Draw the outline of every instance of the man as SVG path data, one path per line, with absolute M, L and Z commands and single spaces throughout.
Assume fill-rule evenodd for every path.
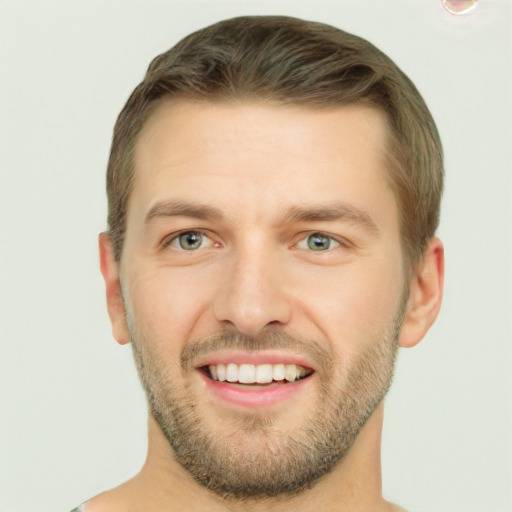
M 435 236 L 442 188 L 442 149 L 433 120 L 417 89 L 392 61 L 366 41 L 326 25 L 281 17 L 246 17 L 224 21 L 189 36 L 152 62 L 144 80 L 135 90 L 117 120 L 108 169 L 109 231 L 100 235 L 100 255 L 114 337 L 120 344 L 131 343 L 138 372 L 147 396 L 149 408 L 149 444 L 146 464 L 133 479 L 90 500 L 79 509 L 86 512 L 187 511 L 369 511 L 402 510 L 384 500 L 381 493 L 380 446 L 384 397 L 390 385 L 398 347 L 418 344 L 434 321 L 440 308 L 443 280 L 443 246 Z

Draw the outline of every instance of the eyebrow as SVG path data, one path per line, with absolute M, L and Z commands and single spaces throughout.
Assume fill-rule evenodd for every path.
M 221 210 L 211 206 L 181 201 L 165 200 L 157 203 L 151 207 L 146 216 L 145 221 L 147 224 L 153 219 L 161 217 L 184 216 L 194 218 L 201 220 L 220 220 L 224 217 Z
M 332 221 L 343 221 L 360 226 L 373 235 L 378 236 L 380 231 L 375 221 L 369 213 L 350 204 L 342 202 L 332 203 L 333 204 L 320 205 L 294 206 L 285 214 L 285 223 Z
M 380 231 L 375 222 L 369 213 L 350 204 L 341 202 L 331 204 L 296 206 L 291 207 L 284 215 L 281 222 L 288 224 L 303 222 L 342 221 L 360 226 L 373 235 L 378 236 Z M 152 206 L 146 215 L 145 222 L 148 223 L 155 218 L 179 216 L 183 216 L 203 220 L 219 221 L 225 219 L 221 210 L 213 206 L 176 200 L 163 200 Z

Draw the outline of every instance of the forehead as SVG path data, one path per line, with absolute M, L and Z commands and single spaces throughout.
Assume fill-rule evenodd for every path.
M 243 206 L 244 213 L 264 215 L 285 207 L 308 202 L 347 201 L 365 206 L 384 197 L 394 202 L 386 179 L 385 160 L 386 120 L 379 110 L 365 106 L 347 106 L 330 109 L 272 106 L 261 103 L 229 104 L 182 101 L 161 103 L 149 117 L 138 138 L 134 155 L 135 173 L 133 190 L 128 209 L 128 220 L 136 209 L 139 215 L 149 210 L 156 202 L 168 199 L 191 199 L 236 212 Z

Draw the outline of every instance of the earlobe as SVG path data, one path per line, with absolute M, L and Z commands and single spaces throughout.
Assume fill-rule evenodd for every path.
M 442 301 L 444 278 L 444 249 L 441 241 L 434 237 L 429 244 L 423 260 L 416 270 L 410 282 L 410 291 L 404 321 L 400 332 L 399 341 L 401 347 L 412 347 L 421 341 L 438 316 Z
M 107 310 L 111 321 L 113 334 L 114 337 L 119 344 L 125 344 L 130 341 L 130 337 L 126 322 L 125 310 L 121 292 L 119 276 L 119 269 L 114 257 L 112 243 L 110 236 L 106 233 L 101 233 L 99 236 L 100 269 L 104 279 L 106 287 Z

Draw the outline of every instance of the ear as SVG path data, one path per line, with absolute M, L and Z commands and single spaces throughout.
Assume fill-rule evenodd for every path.
M 442 301 L 444 278 L 444 249 L 441 241 L 434 237 L 430 242 L 422 261 L 415 271 L 410 283 L 409 296 L 404 321 L 400 332 L 399 341 L 401 347 L 412 347 L 421 341 L 438 316 Z
M 130 337 L 126 321 L 124 304 L 122 298 L 119 276 L 119 267 L 115 260 L 111 237 L 106 233 L 101 233 L 99 236 L 100 269 L 105 281 L 106 289 L 107 308 L 112 326 L 113 336 L 119 344 L 125 344 L 130 341 Z

